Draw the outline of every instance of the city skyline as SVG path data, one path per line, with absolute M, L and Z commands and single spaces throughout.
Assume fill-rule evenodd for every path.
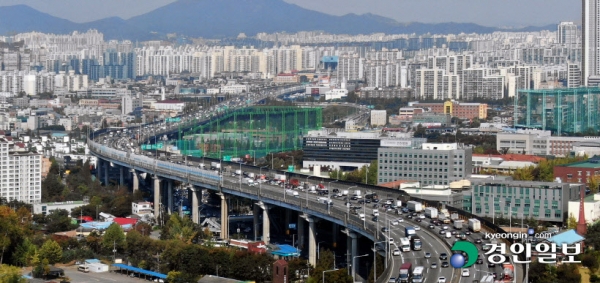
M 554 0 L 542 1 L 538 0 L 526 1 L 510 0 L 499 2 L 490 2 L 471 0 L 460 0 L 440 2 L 433 0 L 414 1 L 402 0 L 399 5 L 397 0 L 380 0 L 367 2 L 359 0 L 308 0 L 304 1 L 296 0 L 283 0 L 288 3 L 297 5 L 303 8 L 338 16 L 351 13 L 360 14 L 370 13 L 390 18 L 403 23 L 412 22 L 435 23 L 447 22 L 474 23 L 486 26 L 501 27 L 508 27 L 539 26 L 557 23 L 561 21 L 572 21 L 581 25 L 581 5 L 573 5 L 567 1 Z M 6 6 L 23 4 L 48 14 L 80 23 L 92 21 L 109 17 L 119 17 L 126 19 L 146 13 L 176 1 L 174 0 L 150 0 L 144 1 L 144 5 L 139 5 L 139 0 L 109 0 L 103 1 L 75 0 L 38 1 L 32 0 L 0 0 L 0 6 Z M 85 11 L 93 11 L 92 16 Z M 495 11 L 492 15 L 486 11 Z M 114 9 L 115 5 L 121 9 Z

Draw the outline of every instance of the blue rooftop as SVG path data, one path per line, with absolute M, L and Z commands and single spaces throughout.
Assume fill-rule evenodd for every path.
M 300 255 L 299 251 L 295 247 L 285 244 L 281 245 L 276 245 L 278 249 L 276 250 L 271 251 L 271 254 L 281 256 L 298 256 Z
M 583 241 L 585 238 L 576 233 L 575 229 L 571 229 L 562 233 L 560 233 L 548 239 L 548 241 L 556 244 L 559 245 L 565 244 L 570 245 Z
M 165 279 L 167 278 L 167 275 L 152 271 L 146 270 L 139 268 L 131 266 L 124 264 L 113 264 L 114 267 L 116 267 L 127 270 L 150 276 L 153 276 L 158 278 Z

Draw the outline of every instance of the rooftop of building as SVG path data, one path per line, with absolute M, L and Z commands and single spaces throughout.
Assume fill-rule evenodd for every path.
M 411 133 L 389 132 L 383 134 L 379 131 L 366 131 L 356 132 L 336 131 L 333 129 L 325 129 L 319 130 L 309 131 L 305 137 L 319 137 L 338 138 L 361 139 L 405 139 L 412 138 Z
M 505 161 L 514 161 L 529 162 L 538 163 L 541 161 L 546 160 L 545 158 L 537 156 L 532 155 L 512 154 L 493 155 L 489 154 L 475 154 L 474 152 L 473 157 L 482 157 L 497 158 L 501 158 Z
M 184 103 L 183 101 L 175 100 L 161 100 L 163 101 L 158 101 L 155 103 L 162 103 L 171 104 Z
M 600 168 L 600 156 L 595 156 L 593 157 L 588 159 L 588 160 L 577 162 L 566 164 L 560 165 L 556 165 L 562 167 L 581 168 L 594 168 L 592 169 Z
M 575 244 L 581 242 L 585 240 L 585 238 L 580 235 L 573 229 L 571 229 L 553 236 L 547 240 L 552 243 L 556 243 L 558 245 L 566 244 L 569 245 Z
M 487 178 L 486 179 L 478 178 L 467 178 L 474 185 L 490 184 L 505 185 L 515 187 L 519 187 L 542 188 L 551 188 L 567 186 L 580 186 L 583 184 L 575 183 L 566 183 L 550 182 L 530 181 L 508 180 L 495 179 L 491 179 Z
M 47 206 L 52 206 L 69 205 L 81 205 L 88 204 L 88 202 L 82 201 L 67 201 L 63 202 L 55 202 L 45 203 L 41 203 L 38 205 Z

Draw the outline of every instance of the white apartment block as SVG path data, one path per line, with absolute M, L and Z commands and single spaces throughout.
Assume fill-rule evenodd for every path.
M 237 94 L 246 93 L 250 91 L 250 86 L 248 85 L 239 85 L 235 84 L 237 85 L 227 85 L 220 88 L 220 92 L 222 93 L 231 94 Z
M 367 82 L 368 87 L 389 87 L 396 86 L 400 85 L 400 82 L 401 66 L 399 62 L 391 62 L 386 60 L 382 60 L 372 61 L 367 60 L 365 68 L 366 77 L 365 78 Z
M 1 166 L 0 175 L 0 197 L 10 200 L 16 200 L 32 204 L 41 202 L 41 180 L 42 182 L 41 172 L 42 156 L 39 154 L 10 152 L 10 143 L 3 140 L 0 144 L 0 162 Z
M 472 69 L 474 68 L 464 70 L 463 80 L 462 99 L 471 100 L 475 98 L 500 99 L 504 97 L 506 78 L 498 74 L 493 74 L 495 70 L 484 68 Z
M 386 110 L 371 110 L 371 126 L 374 127 L 381 126 L 385 126 L 387 122 L 387 114 Z
M 415 96 L 422 99 L 431 98 L 439 100 L 450 99 L 460 99 L 460 89 L 461 91 L 460 79 L 458 75 L 447 75 L 445 69 L 418 69 L 415 78 Z
M 339 56 L 338 61 L 337 72 L 337 76 L 339 80 L 361 80 L 364 76 L 364 65 L 365 59 L 360 57 L 357 53 L 350 54 L 346 53 Z

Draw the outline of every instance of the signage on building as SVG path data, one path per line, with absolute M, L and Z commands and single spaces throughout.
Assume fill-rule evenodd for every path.
M 383 147 L 411 147 L 412 143 L 412 141 L 408 140 L 381 140 L 380 146 Z

